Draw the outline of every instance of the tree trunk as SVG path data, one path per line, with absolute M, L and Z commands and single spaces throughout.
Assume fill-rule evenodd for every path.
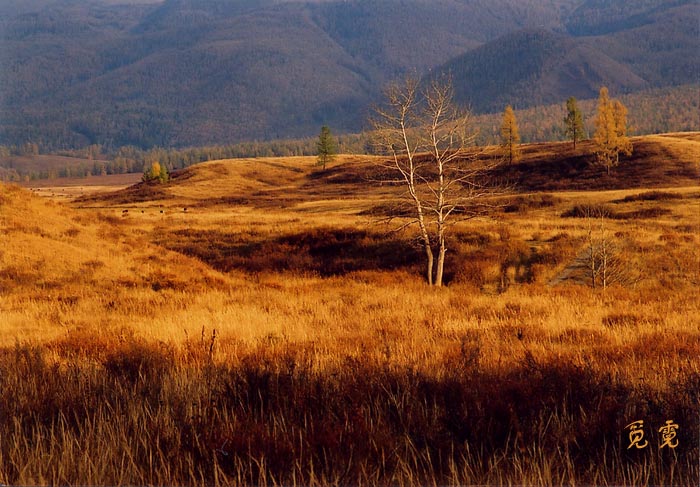
M 600 236 L 601 243 L 600 243 L 602 255 L 601 258 L 602 284 L 604 292 L 607 288 L 607 276 L 608 254 L 607 242 L 605 232 L 605 224 L 604 215 L 601 213 L 600 230 L 601 238 Z
M 442 239 L 439 250 L 438 257 L 436 273 L 435 284 L 436 287 L 441 287 L 443 283 L 444 265 L 445 262 L 446 248 L 444 239 Z
M 593 232 L 592 215 L 589 213 L 587 217 L 588 222 L 588 230 L 589 252 L 589 261 L 591 281 L 591 287 L 594 288 L 596 287 L 596 278 L 597 270 L 596 259 L 595 246 L 593 236 Z
M 425 249 L 427 261 L 427 273 L 428 283 L 431 287 L 433 284 L 433 276 L 434 258 L 432 250 L 429 245 L 425 245 Z
M 416 194 L 412 179 L 409 183 L 409 191 L 413 198 L 416 208 L 418 218 L 417 218 L 423 244 L 426 255 L 427 265 L 427 276 L 429 285 L 433 286 L 433 275 L 434 257 L 431 246 L 430 236 L 425 222 L 422 205 Z

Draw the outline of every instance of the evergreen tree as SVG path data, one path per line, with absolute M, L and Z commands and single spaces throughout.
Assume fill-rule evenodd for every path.
M 162 184 L 169 180 L 169 174 L 167 168 L 165 164 L 160 164 L 160 169 L 158 173 L 158 178 Z
M 512 108 L 509 104 L 505 110 L 503 116 L 501 128 L 501 145 L 504 154 L 507 159 L 509 164 L 512 164 L 520 159 L 521 152 L 519 147 L 520 141 L 519 131 L 516 118 Z
M 585 137 L 583 118 L 582 113 L 578 107 L 577 101 L 575 97 L 571 97 L 566 100 L 567 116 L 564 118 L 566 134 L 572 141 L 575 150 L 577 141 Z
M 595 123 L 596 128 L 594 139 L 596 146 L 596 162 L 606 168 L 607 173 L 610 174 L 611 168 L 618 165 L 620 153 L 630 156 L 633 150 L 631 142 L 627 136 L 627 108 L 617 100 L 611 100 L 607 88 L 602 86 L 599 97 Z
M 317 144 L 317 152 L 318 160 L 317 164 L 321 166 L 325 171 L 327 163 L 333 162 L 336 154 L 336 144 L 329 128 L 326 125 L 322 126 Z

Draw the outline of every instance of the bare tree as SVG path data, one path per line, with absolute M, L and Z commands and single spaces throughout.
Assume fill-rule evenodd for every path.
M 590 207 L 585 210 L 585 215 L 587 227 L 587 273 L 592 288 L 601 287 L 605 291 L 611 285 L 633 285 L 641 279 L 636 274 L 634 266 L 622 258 L 622 250 L 616 238 L 608 230 L 608 221 L 610 213 L 603 208 Z
M 453 102 L 453 90 L 450 82 L 434 81 L 422 88 L 417 80 L 409 79 L 402 84 L 393 84 L 386 91 L 386 103 L 376 109 L 373 124 L 377 144 L 383 153 L 390 156 L 390 160 L 380 164 L 397 176 L 396 181 L 406 188 L 405 196 L 412 208 L 412 216 L 401 228 L 414 224 L 418 227 L 420 240 L 426 259 L 426 275 L 428 283 L 438 287 L 443 285 L 449 228 L 458 221 L 480 215 L 490 206 L 485 197 L 493 194 L 493 187 L 488 180 L 489 171 L 501 161 L 490 157 L 482 157 L 483 151 L 476 148 L 474 142 L 476 133 L 472 131 L 469 112 L 457 108 Z

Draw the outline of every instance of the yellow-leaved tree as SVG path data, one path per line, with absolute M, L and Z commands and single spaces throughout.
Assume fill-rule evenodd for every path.
M 594 141 L 596 148 L 596 163 L 606 168 L 607 174 L 610 174 L 612 168 L 619 164 L 620 153 L 628 156 L 632 154 L 633 148 L 631 141 L 627 136 L 627 108 L 618 100 L 611 100 L 607 88 L 601 87 L 599 97 L 595 124 L 596 130 L 594 136 Z
M 508 104 L 503 114 L 501 129 L 501 145 L 503 153 L 509 164 L 512 164 L 520 159 L 521 153 L 519 146 L 520 142 L 520 136 L 516 118 L 512 106 Z
M 169 174 L 165 165 L 161 165 L 159 162 L 155 161 L 151 165 L 149 169 L 147 165 L 142 178 L 143 182 L 150 181 L 158 179 L 162 184 L 169 180 Z

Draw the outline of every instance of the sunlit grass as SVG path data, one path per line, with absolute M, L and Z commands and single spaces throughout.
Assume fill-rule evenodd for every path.
M 5 185 L 0 192 L 0 412 L 0 482 L 27 484 L 358 484 L 363 485 L 641 483 L 686 485 L 698 476 L 696 407 L 700 391 L 700 300 L 700 188 L 655 189 L 682 198 L 638 197 L 645 189 L 592 192 L 554 192 L 517 202 L 512 211 L 456 225 L 450 245 L 450 283 L 438 291 L 423 284 L 420 255 L 398 258 L 395 253 L 413 248 L 412 232 L 395 233 L 367 211 L 398 195 L 398 189 L 349 182 L 332 188 L 308 177 L 315 169 L 309 158 L 291 161 L 288 166 L 274 160 L 213 163 L 194 169 L 190 179 L 164 188 L 168 200 L 132 203 L 60 205 Z M 585 247 L 588 229 L 586 219 L 561 216 L 576 205 L 605 205 L 623 217 L 606 219 L 605 230 L 616 241 L 634 279 L 627 285 L 594 290 L 578 278 L 550 285 Z M 657 458 L 649 451 L 632 458 L 626 450 L 624 425 L 642 416 L 653 425 L 671 418 L 682 424 L 678 458 Z M 247 204 L 225 204 L 223 198 L 253 197 Z M 659 217 L 647 218 L 637 211 L 665 209 Z M 353 172 L 361 161 L 348 161 Z M 386 251 L 381 262 L 373 252 Z

